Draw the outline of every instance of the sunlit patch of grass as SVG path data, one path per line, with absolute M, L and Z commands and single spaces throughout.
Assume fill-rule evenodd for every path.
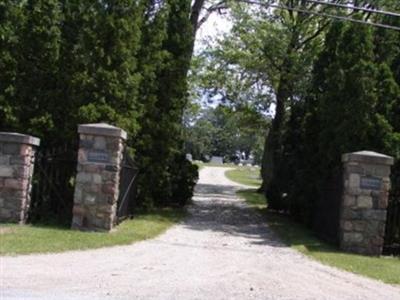
M 258 187 L 260 186 L 262 181 L 260 175 L 260 169 L 257 167 L 249 167 L 245 166 L 247 167 L 235 167 L 235 169 L 226 171 L 225 176 L 229 179 L 235 182 L 246 185 Z
M 176 209 L 162 209 L 148 214 L 140 214 L 131 220 L 127 220 L 121 224 L 113 231 L 109 233 L 103 232 L 84 232 L 73 230 L 65 227 L 50 225 L 22 225 L 8 224 L 0 225 L 1 232 L 0 237 L 0 255 L 11 255 L 35 253 L 60 252 L 71 250 L 78 250 L 91 249 L 119 245 L 126 245 L 135 242 L 152 238 L 164 232 L 173 225 L 182 220 L 185 214 L 184 210 Z
M 227 168 L 238 167 L 235 164 L 231 163 L 226 163 L 222 164 L 216 163 L 207 162 L 197 161 L 197 160 L 192 163 L 196 164 L 199 168 L 200 169 L 206 167 L 218 167 Z

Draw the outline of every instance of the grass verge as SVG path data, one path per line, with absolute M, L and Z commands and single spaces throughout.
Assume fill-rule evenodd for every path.
M 238 166 L 232 163 L 227 163 L 221 164 L 208 162 L 196 161 L 192 162 L 197 165 L 199 168 L 200 169 L 204 167 L 220 167 L 224 168 L 231 167 L 236 167 Z
M 119 245 L 125 245 L 152 238 L 164 232 L 170 227 L 183 219 L 185 214 L 184 210 L 170 209 L 163 209 L 152 213 L 146 214 L 140 214 L 131 220 L 127 220 L 119 225 L 114 231 L 109 233 L 91 232 L 83 232 L 69 229 L 69 228 L 46 225 L 20 225 L 10 224 L 0 225 L 0 255 L 10 255 L 38 253 L 61 252 L 71 250 L 78 250 L 91 249 Z
M 225 176 L 231 180 L 238 183 L 246 185 L 258 187 L 261 185 L 260 170 L 259 168 L 255 167 L 235 167 L 235 169 L 229 170 L 225 172 Z
M 325 264 L 368 277 L 380 280 L 386 283 L 400 285 L 400 258 L 396 257 L 372 257 L 341 252 L 339 249 L 320 240 L 308 229 L 302 225 L 291 220 L 289 217 L 269 212 L 266 209 L 267 205 L 264 196 L 258 193 L 254 190 L 243 190 L 238 192 L 238 195 L 245 199 L 247 203 L 254 207 L 261 213 L 265 215 L 267 222 L 272 230 L 277 233 L 281 240 L 289 246 L 312 258 Z

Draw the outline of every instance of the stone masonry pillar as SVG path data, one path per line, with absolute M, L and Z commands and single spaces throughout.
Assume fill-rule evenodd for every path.
M 76 182 L 74 198 L 72 228 L 75 229 L 95 231 L 110 231 L 116 223 L 117 219 L 116 215 L 119 192 L 119 178 L 123 154 L 124 141 L 126 140 L 127 134 L 124 130 L 107 124 L 86 124 L 84 125 L 79 125 L 78 131 L 80 135 L 80 143 L 78 155 L 78 161 Z
M 390 187 L 390 168 L 394 161 L 392 157 L 377 153 L 368 151 L 362 151 L 342 155 L 342 161 L 344 165 L 344 188 L 341 211 L 341 215 L 339 232 L 340 236 L 340 246 L 343 250 L 360 254 L 375 255 L 381 255 L 384 242 L 385 227 L 389 193 Z
M 15 133 L 0 132 L 0 222 L 10 222 L 24 224 L 27 220 L 30 203 L 30 199 L 31 185 L 33 173 L 36 147 L 40 145 L 40 139 L 27 135 Z

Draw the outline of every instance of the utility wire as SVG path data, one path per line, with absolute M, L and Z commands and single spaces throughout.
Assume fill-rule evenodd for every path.
M 400 31 L 400 27 L 384 24 L 372 22 L 369 22 L 348 17 L 329 14 L 321 12 L 311 11 L 313 10 L 308 10 L 281 5 L 271 4 L 266 4 L 265 6 L 284 10 L 288 10 L 303 13 L 309 14 L 336 19 L 343 21 L 351 21 L 351 22 L 363 24 L 371 26 Z M 258 2 L 252 1 L 245 1 L 248 3 L 258 4 L 264 6 L 263 4 Z
M 386 16 L 399 17 L 400 17 L 400 14 L 398 13 L 387 11 L 375 9 L 365 8 L 351 5 L 347 4 L 342 4 L 338 3 L 328 2 L 316 0 L 304 0 L 307 2 L 324 5 L 331 6 L 348 9 L 358 10 L 371 13 L 381 14 Z

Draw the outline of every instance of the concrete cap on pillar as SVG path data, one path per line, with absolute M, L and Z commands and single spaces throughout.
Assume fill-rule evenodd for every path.
M 0 142 L 14 143 L 21 144 L 25 144 L 29 145 L 38 146 L 40 145 L 40 140 L 39 138 L 28 135 L 10 132 L 0 132 Z
M 104 123 L 96 123 L 94 124 L 83 124 L 79 125 L 78 129 L 78 133 L 83 134 L 96 135 L 107 136 L 118 137 L 124 140 L 128 139 L 127 138 L 127 133 L 123 129 Z
M 352 161 L 365 163 L 374 164 L 388 165 L 390 166 L 394 164 L 394 158 L 383 154 L 371 151 L 367 151 L 362 151 L 350 153 L 347 153 L 342 155 L 342 162 L 347 162 Z

